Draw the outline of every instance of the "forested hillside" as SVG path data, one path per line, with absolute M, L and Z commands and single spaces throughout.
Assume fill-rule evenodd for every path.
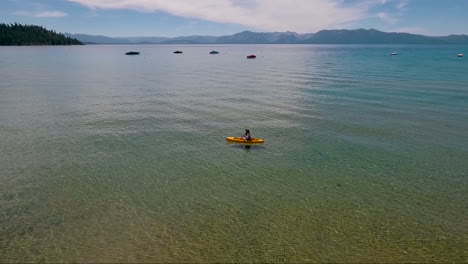
M 80 41 L 75 38 L 67 37 L 52 30 L 48 30 L 40 26 L 30 25 L 23 25 L 15 23 L 11 24 L 0 23 L 0 45 L 9 45 L 13 46 L 18 45 L 83 45 Z

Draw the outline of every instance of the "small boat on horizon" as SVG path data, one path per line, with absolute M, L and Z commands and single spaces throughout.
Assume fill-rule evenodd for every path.
M 464 57 L 464 54 L 457 54 L 457 57 Z
M 394 56 L 399 54 L 396 52 L 394 52 L 390 54 L 390 55 Z
M 217 51 L 211 51 L 210 54 L 219 54 L 219 52 Z
M 134 51 L 130 51 L 124 54 L 129 55 L 139 55 L 140 53 L 141 52 Z
M 247 56 L 247 59 L 255 59 L 256 57 L 256 55 L 251 55 Z
M 173 54 L 180 54 L 184 52 L 178 50 L 173 52 L 175 53 Z

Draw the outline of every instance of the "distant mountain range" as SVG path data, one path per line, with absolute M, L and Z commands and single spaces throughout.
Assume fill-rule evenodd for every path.
M 217 37 L 215 36 L 187 36 L 171 38 L 161 37 L 124 37 L 114 38 L 103 36 L 98 36 L 79 34 L 73 34 L 65 33 L 64 35 L 74 38 L 88 44 L 468 44 L 468 35 L 453 35 L 436 37 L 405 33 L 389 33 L 380 31 L 373 29 L 357 29 L 355 30 L 323 30 L 316 33 L 304 34 L 300 34 L 293 32 L 283 32 L 261 33 L 246 31 L 231 35 Z

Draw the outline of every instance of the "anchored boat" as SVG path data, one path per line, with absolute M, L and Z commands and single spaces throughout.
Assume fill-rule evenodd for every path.
M 139 55 L 140 53 L 141 52 L 134 51 L 130 51 L 124 54 L 129 55 Z

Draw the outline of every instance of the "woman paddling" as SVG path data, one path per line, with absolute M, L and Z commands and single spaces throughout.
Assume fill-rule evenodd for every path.
M 250 132 L 247 128 L 245 131 L 245 134 L 241 137 L 245 140 L 251 140 L 251 137 Z

